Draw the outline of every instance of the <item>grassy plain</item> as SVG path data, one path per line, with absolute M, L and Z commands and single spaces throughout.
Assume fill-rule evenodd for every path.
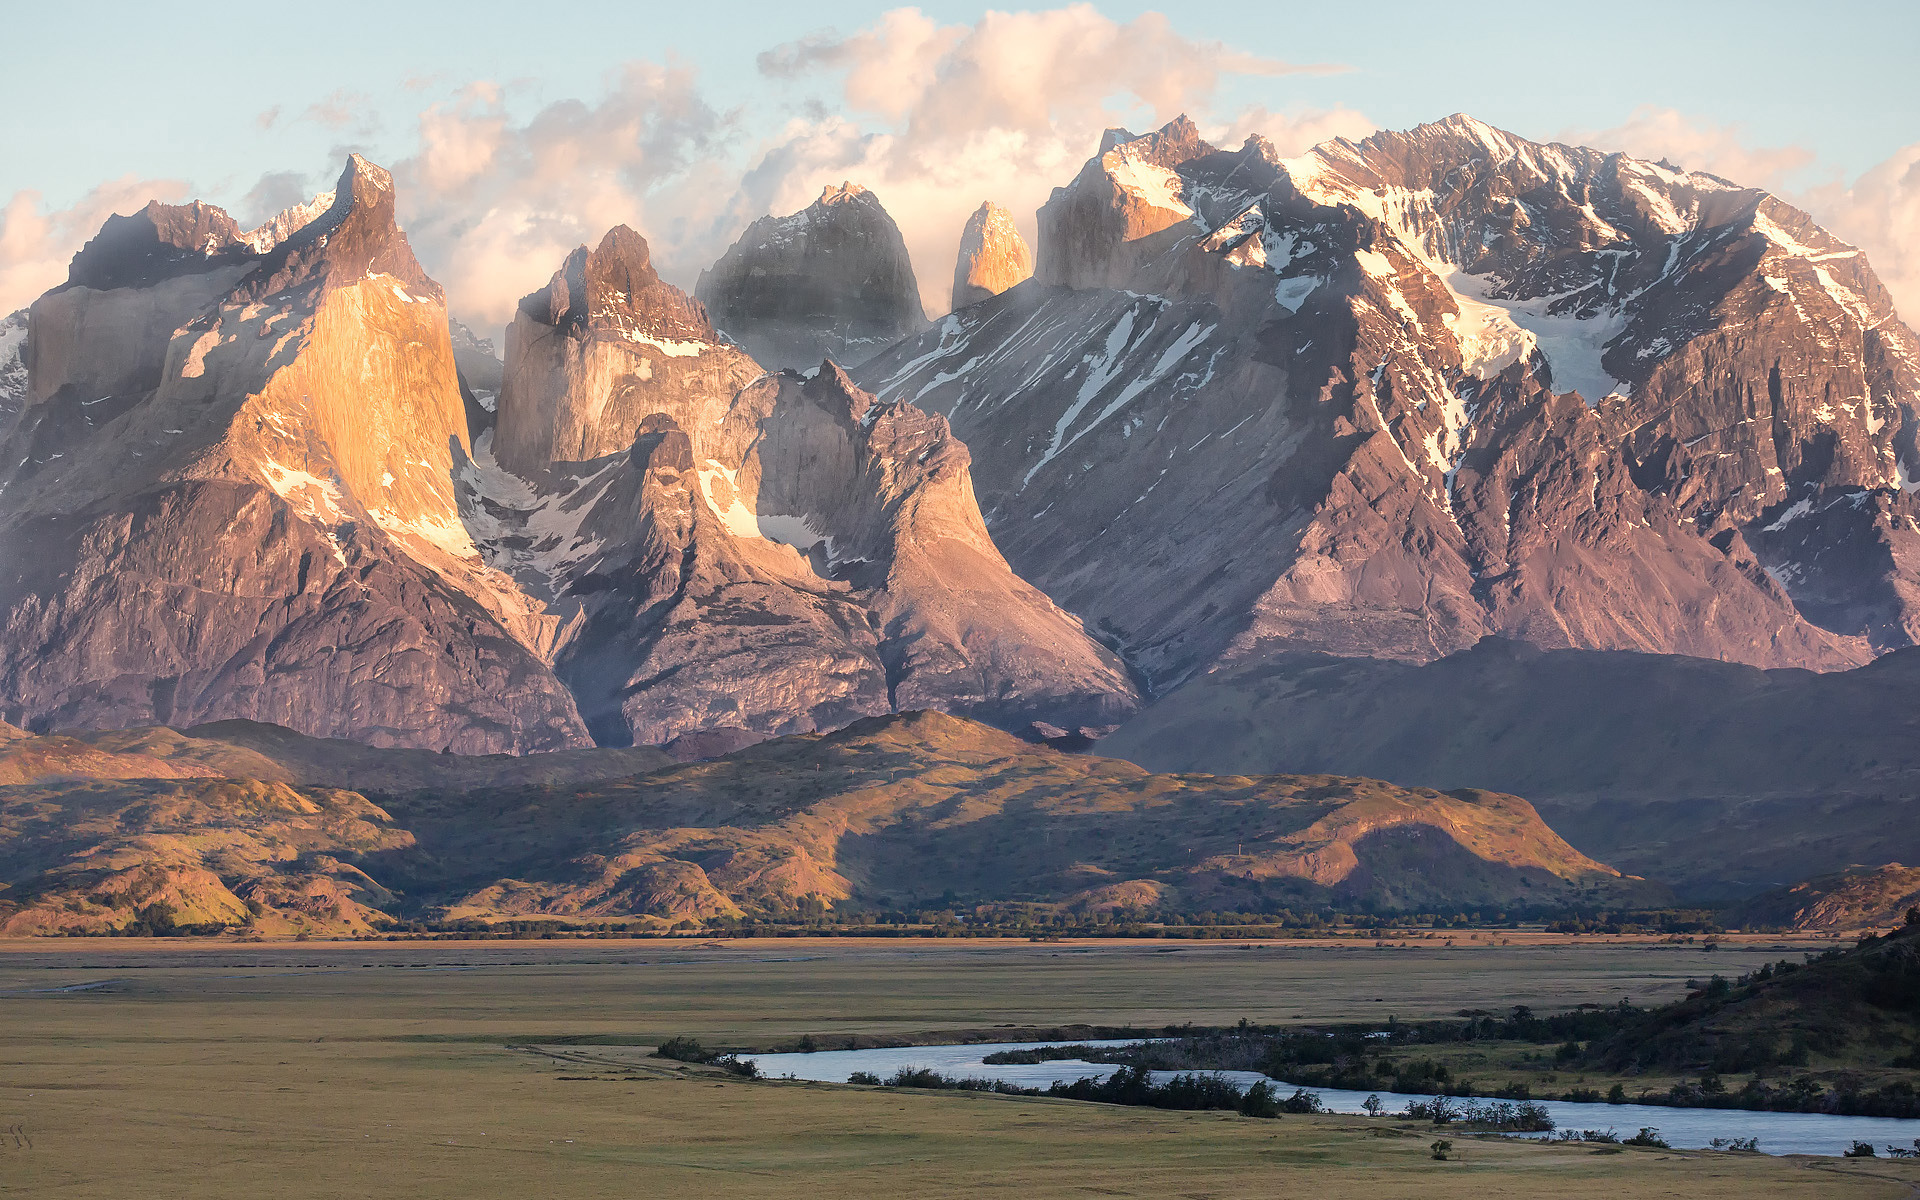
M 906 1033 L 1012 1024 L 1276 1021 L 1396 1014 L 1411 1019 L 1494 1002 L 1553 1006 L 1670 999 L 1687 977 L 1740 971 L 1784 953 L 1780 942 L 1700 947 L 1637 944 L 1344 948 L 852 941 L 836 939 L 694 945 L 652 942 L 143 944 L 128 940 L 0 945 L 0 1193 L 42 1197 L 293 1196 L 888 1196 L 941 1194 L 1436 1197 L 1573 1196 L 1910 1197 L 1920 1185 L 1920 1165 L 1518 1145 L 1455 1138 L 1465 1155 L 1433 1162 L 1424 1129 L 1383 1137 L 1358 1119 L 1290 1117 L 1277 1122 L 978 1095 L 903 1093 L 725 1079 L 655 1067 L 592 1071 L 517 1047 L 581 1040 L 641 1044 L 679 1032 L 723 1044 L 764 1044 L 808 1033 Z

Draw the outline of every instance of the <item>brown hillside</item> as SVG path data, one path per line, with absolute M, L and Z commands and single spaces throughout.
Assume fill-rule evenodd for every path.
M 1283 907 L 1528 910 L 1657 902 L 1664 892 L 1574 851 L 1520 798 L 1470 789 L 1446 793 L 1339 776 L 1156 775 L 1124 761 L 1064 754 L 957 717 L 927 712 L 867 719 L 840 731 L 767 741 L 719 760 L 658 768 L 659 752 L 604 750 L 503 759 L 344 747 L 253 724 L 14 739 L 0 745 L 0 768 L 25 781 L 0 787 L 0 931 L 105 932 L 152 920 L 157 905 L 177 924 L 360 931 L 388 916 L 686 920 L 790 914 L 798 910 L 1039 905 L 1076 910 L 1273 911 Z M 269 778 L 196 778 L 242 767 Z M 335 788 L 354 781 L 378 800 Z
M 1823 876 L 1757 896 L 1732 911 L 1726 921 L 1741 926 L 1782 926 L 1799 930 L 1848 931 L 1880 930 L 1903 924 L 1907 910 L 1920 905 L 1920 869 L 1891 863 L 1875 868 L 1857 867 L 1843 872 Z
M 1329 903 L 1394 909 L 1547 907 L 1575 902 L 1620 903 L 1660 892 L 1573 851 L 1519 798 L 1478 791 L 1444 793 L 1334 776 L 1252 777 L 1154 774 L 1119 760 L 1061 754 L 951 715 L 917 713 L 863 721 L 835 733 L 779 739 L 715 761 L 574 789 L 487 791 L 460 797 L 394 797 L 394 813 L 444 859 L 478 863 L 488 843 L 513 847 L 521 862 L 511 880 L 481 883 L 450 907 L 453 914 L 606 916 L 641 910 L 676 918 L 742 911 L 778 912 L 807 899 L 854 907 L 1028 902 L 1082 909 L 1166 906 L 1191 910 Z M 459 891 L 464 881 L 446 877 L 440 890 Z

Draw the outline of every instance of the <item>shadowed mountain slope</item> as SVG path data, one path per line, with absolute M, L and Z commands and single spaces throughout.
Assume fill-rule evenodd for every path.
M 1551 648 L 1621 649 L 1833 670 L 1912 642 L 1915 435 L 1920 429 L 1920 348 L 1861 255 L 1770 194 L 1615 154 L 1530 142 L 1461 116 L 1282 159 L 1259 137 L 1232 151 L 1210 147 L 1184 117 L 1147 136 L 1110 130 L 1093 159 L 1041 209 L 1035 279 L 955 313 L 855 370 L 862 386 L 945 414 L 972 449 L 981 508 L 1013 567 L 1100 631 L 1160 695 L 1201 670 L 1296 650 L 1431 661 L 1494 633 Z
M 1899 650 L 1852 672 L 1819 673 L 1620 652 L 1548 651 L 1490 638 L 1472 649 L 1425 665 L 1295 654 L 1201 676 L 1151 707 L 1101 744 L 1103 750 L 1155 770 L 1331 771 L 1432 787 L 1485 786 L 1527 796 L 1564 836 L 1590 854 L 1705 898 L 1746 895 L 1859 863 L 1920 858 L 1920 827 L 1911 818 L 1920 796 L 1920 650 Z

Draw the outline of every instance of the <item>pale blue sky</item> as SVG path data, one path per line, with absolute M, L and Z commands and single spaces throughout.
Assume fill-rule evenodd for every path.
M 125 175 L 187 179 L 211 199 L 236 200 L 264 171 L 319 171 L 346 140 L 393 159 L 411 151 L 415 113 L 456 84 L 480 78 L 519 82 L 516 108 L 599 92 L 604 74 L 624 59 L 680 57 L 698 68 L 702 91 L 718 109 L 740 108 L 748 129 L 776 127 L 801 91 L 761 80 L 753 64 L 757 51 L 820 30 L 856 31 L 894 5 L 846 2 L 667 4 L 576 0 L 557 6 L 475 0 L 460 4 L 349 0 L 282 8 L 262 4 L 185 8 L 139 3 L 8 5 L 8 67 L 0 76 L 8 152 L 0 160 L 0 199 L 30 187 L 58 206 L 103 179 Z M 1920 87 L 1914 86 L 1920 5 L 1904 3 L 1466 3 L 1099 3 L 1101 13 L 1123 21 L 1151 8 L 1167 14 L 1177 32 L 1267 57 L 1351 65 L 1345 75 L 1228 80 L 1223 103 L 1258 102 L 1275 109 L 1343 103 L 1392 128 L 1462 110 L 1531 137 L 1618 125 L 1640 104 L 1667 107 L 1717 123 L 1739 122 L 1756 145 L 1798 144 L 1816 152 L 1823 167 L 1856 174 L 1920 137 Z M 295 114 L 340 92 L 364 94 L 379 123 L 362 138 L 306 120 L 262 130 L 256 117 L 274 106 Z M 918 7 L 941 21 L 972 22 L 982 5 L 929 2 Z
M 8 68 L 0 73 L 7 153 L 0 155 L 0 314 L 64 279 L 70 257 L 110 211 L 130 212 L 150 198 L 211 200 L 251 223 L 330 184 L 349 149 L 397 170 L 408 237 L 461 320 L 494 329 L 572 248 L 623 222 L 646 234 L 663 276 L 686 287 L 756 215 L 799 209 L 825 184 L 849 178 L 875 189 L 902 227 L 930 313 L 944 311 L 946 280 L 964 218 L 984 198 L 1007 204 L 1030 237 L 1035 209 L 1080 166 L 1110 119 L 1149 129 L 1155 116 L 1129 88 L 1188 109 L 1213 137 L 1268 133 L 1290 154 L 1329 134 L 1406 127 L 1462 110 L 1529 138 L 1577 140 L 1773 188 L 1869 251 L 1905 311 L 1920 308 L 1920 95 L 1913 83 L 1920 3 L 1622 1 L 1586 6 L 1509 2 L 1103 3 L 981 23 L 986 7 L 934 0 L 795 79 L 764 76 L 756 57 L 786 43 L 859 35 L 902 6 L 848 1 L 699 3 L 337 0 L 300 6 L 181 9 L 145 1 L 22 7 L 7 12 Z M 1248 60 L 1342 65 L 1334 74 L 1233 74 Z M 504 100 L 453 104 L 462 87 L 494 84 Z M 430 134 L 421 114 L 439 105 Z

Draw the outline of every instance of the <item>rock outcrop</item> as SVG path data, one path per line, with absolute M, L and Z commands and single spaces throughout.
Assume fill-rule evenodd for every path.
M 717 337 L 702 305 L 657 278 L 644 238 L 621 225 L 608 232 L 595 249 L 577 248 L 545 287 L 522 299 L 509 330 L 494 455 L 508 469 L 531 477 L 558 463 L 582 463 L 627 451 L 645 416 L 663 412 L 686 424 L 766 372 L 751 357 Z
M 957 257 L 951 307 L 956 310 L 1007 291 L 1034 275 L 1034 264 L 1031 249 L 1018 231 L 1008 210 L 991 202 L 984 202 L 969 219 L 964 229 Z
M 481 337 L 466 325 L 456 320 L 450 320 L 450 338 L 456 365 L 462 381 L 475 395 L 490 413 L 503 385 L 504 364 L 492 339 Z
M 1105 727 L 1133 708 L 1134 691 L 1120 663 L 1006 565 L 987 533 L 972 494 L 967 452 L 942 419 L 903 403 L 878 404 L 829 361 L 811 377 L 767 373 L 708 326 L 702 307 L 652 275 L 643 238 L 616 228 L 593 251 L 577 250 L 546 287 L 524 299 L 511 330 L 497 432 L 476 444 L 466 521 L 494 565 L 569 621 L 555 661 L 601 744 L 655 743 L 702 732 L 777 734 L 835 727 L 859 716 L 932 706 L 1018 729 L 1035 721 Z
M 69 281 L 31 307 L 26 400 L 0 450 L 0 716 L 34 727 L 119 725 L 241 717 L 372 742 L 474 751 L 550 749 L 586 741 L 569 695 L 506 623 L 525 615 L 485 586 L 485 570 L 459 522 L 451 471 L 468 443 L 443 300 L 397 230 L 388 173 L 354 156 L 331 202 L 248 235 L 211 205 L 152 206 L 131 217 L 115 216 L 75 258 Z
M 757 219 L 714 266 L 701 274 L 695 291 L 719 328 L 768 370 L 810 369 L 825 357 L 850 368 L 900 339 L 923 330 L 927 323 L 904 239 L 877 197 L 855 183 L 825 188 L 820 198 L 800 213 Z
M 1039 213 L 1040 254 L 1038 276 L 1043 283 L 1074 288 L 1124 288 L 1144 259 L 1139 253 L 1145 240 L 1165 230 L 1187 225 L 1196 215 L 1184 198 L 1188 188 L 1176 167 L 1212 152 L 1191 121 L 1183 115 L 1160 131 L 1139 138 L 1119 128 L 1105 131 L 1098 151 L 1069 186 L 1056 188 Z
M 1920 403 L 1920 354 L 1860 255 L 1766 193 L 1598 151 L 1531 143 L 1457 116 L 1419 129 L 1327 144 L 1288 162 L 1257 137 L 1235 152 L 1209 147 L 1183 119 L 1145 138 L 1111 130 L 1094 159 L 1042 209 L 1036 283 L 973 305 L 857 369 L 863 386 L 946 413 L 973 451 L 982 507 L 1010 563 L 1118 645 L 1156 693 L 1213 666 L 1295 649 L 1431 660 L 1495 632 L 1549 646 L 1639 650 L 1824 669 L 1852 665 L 1911 639 L 1907 538 L 1920 537 L 1907 482 Z
M 14 421 L 25 408 L 28 387 L 28 378 L 25 355 L 29 318 L 28 310 L 19 310 L 0 321 L 0 439 L 4 439 Z
M 1868 933 L 1906 926 L 1907 913 L 1920 906 L 1920 870 L 1894 862 L 1874 868 L 1859 867 L 1811 879 L 1752 898 L 1726 914 L 1725 919 L 1737 928 L 1767 927 L 1836 933 Z

